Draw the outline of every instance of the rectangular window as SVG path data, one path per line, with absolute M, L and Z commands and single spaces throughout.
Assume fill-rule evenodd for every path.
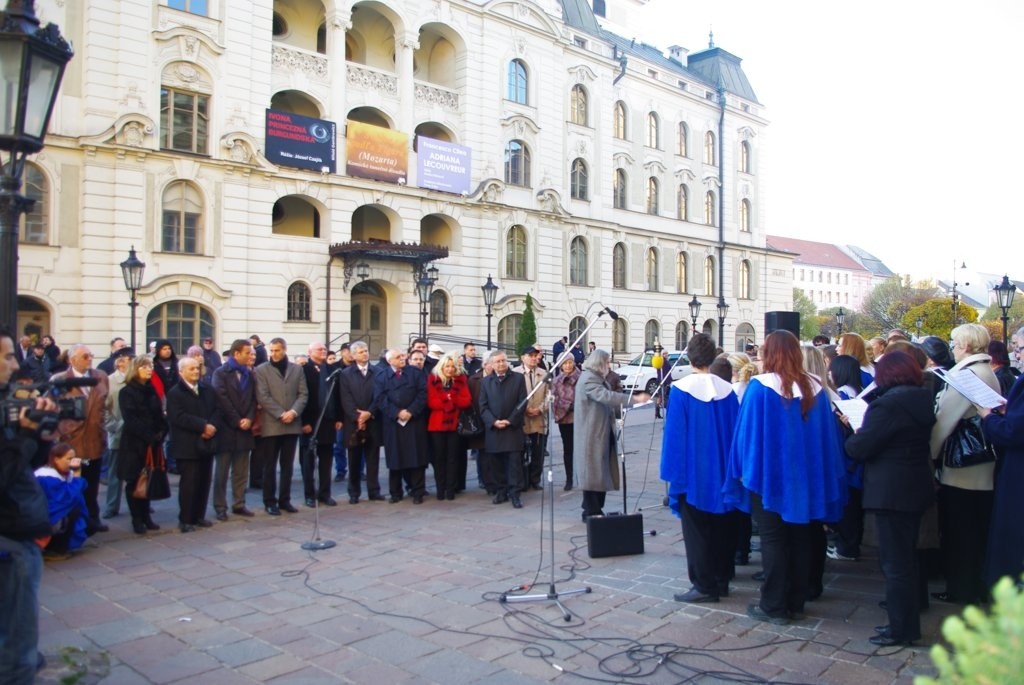
M 578 47 L 586 49 L 587 45 L 587 41 L 583 38 L 578 36 L 574 36 L 574 44 Z
M 207 154 L 208 118 L 208 97 L 204 95 L 177 91 L 167 88 L 161 88 L 161 148 L 166 149 L 203 154 Z
M 198 239 L 200 222 L 201 218 L 199 214 L 189 213 L 183 213 L 175 211 L 165 211 L 163 215 L 161 247 L 162 251 L 194 254 L 198 253 Z
M 199 15 L 208 16 L 208 0 L 168 0 L 167 4 L 170 8 L 188 12 Z

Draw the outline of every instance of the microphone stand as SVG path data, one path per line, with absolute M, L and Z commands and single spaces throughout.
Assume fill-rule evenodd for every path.
M 561 610 L 564 621 L 571 622 L 572 614 L 561 602 L 562 597 L 580 594 L 590 594 L 592 590 L 591 586 L 559 591 L 556 586 L 555 576 L 554 519 L 555 497 L 553 475 L 553 450 L 550 445 L 552 439 L 551 430 L 554 425 L 553 409 L 549 402 L 548 411 L 548 452 L 547 475 L 545 486 L 547 491 L 549 523 L 549 561 L 550 579 L 547 593 L 516 595 L 502 593 L 498 600 L 503 603 L 513 603 L 543 601 L 552 602 Z M 565 359 L 572 355 L 572 350 L 596 324 L 606 310 L 602 310 L 598 315 L 563 352 L 548 371 L 543 381 L 534 386 L 527 396 L 516 408 L 512 414 L 524 410 L 529 400 L 541 387 L 548 386 Z
M 311 435 L 311 439 L 307 447 L 307 462 L 314 471 L 317 457 L 316 450 L 319 439 L 319 431 L 331 399 L 334 395 L 334 390 L 342 367 L 340 367 L 329 376 L 329 384 L 324 396 L 325 400 L 322 405 Z M 318 551 L 332 548 L 336 546 L 336 541 L 320 538 L 319 523 L 319 511 L 320 497 L 314 497 L 314 527 L 311 539 L 301 544 L 300 548 L 307 551 Z

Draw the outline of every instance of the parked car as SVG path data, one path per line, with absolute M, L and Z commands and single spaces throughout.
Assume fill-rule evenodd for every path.
M 646 351 L 641 355 L 637 355 L 627 364 L 622 365 L 616 369 L 623 386 L 624 391 L 643 391 L 653 394 L 658 385 L 658 372 L 651 364 L 654 351 Z M 685 351 L 670 350 L 665 362 L 671 369 L 671 377 L 673 381 L 691 373 L 692 369 L 687 358 Z

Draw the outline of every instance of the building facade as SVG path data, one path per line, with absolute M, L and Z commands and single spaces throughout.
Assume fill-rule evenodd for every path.
M 669 54 L 603 30 L 587 3 L 575 0 L 327 0 L 123 0 L 119 3 L 38 1 L 40 20 L 58 24 L 77 51 L 66 71 L 45 149 L 30 162 L 23 191 L 38 203 L 21 228 L 18 329 L 98 346 L 130 329 L 130 309 L 119 265 L 133 246 L 147 267 L 138 299 L 139 342 L 167 337 L 181 349 L 210 334 L 223 346 L 235 337 L 282 335 L 295 347 L 314 339 L 368 339 L 372 350 L 408 342 L 424 320 L 431 338 L 484 341 L 489 324 L 480 288 L 490 275 L 499 288 L 493 310 L 493 340 L 513 344 L 528 292 L 534 300 L 541 343 L 584 328 L 604 305 L 618 311 L 619 320 L 601 319 L 588 338 L 622 356 L 651 347 L 656 336 L 666 347 L 683 345 L 693 332 L 688 304 L 695 296 L 702 305 L 697 328 L 719 336 L 718 303 L 729 305 L 722 336 L 726 350 L 763 337 L 763 312 L 791 308 L 791 255 L 766 246 L 764 177 L 766 118 L 735 57 L 719 48 Z M 444 166 L 458 167 L 449 187 L 431 178 Z M 430 280 L 428 304 L 416 291 Z M 296 122 L 314 122 L 306 133 Z

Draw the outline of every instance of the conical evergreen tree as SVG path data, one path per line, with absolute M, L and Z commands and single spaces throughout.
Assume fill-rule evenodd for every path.
M 521 324 L 516 340 L 516 348 L 512 354 L 517 356 L 522 349 L 537 342 L 537 337 L 536 322 L 533 307 L 533 301 L 531 295 L 527 292 Z

